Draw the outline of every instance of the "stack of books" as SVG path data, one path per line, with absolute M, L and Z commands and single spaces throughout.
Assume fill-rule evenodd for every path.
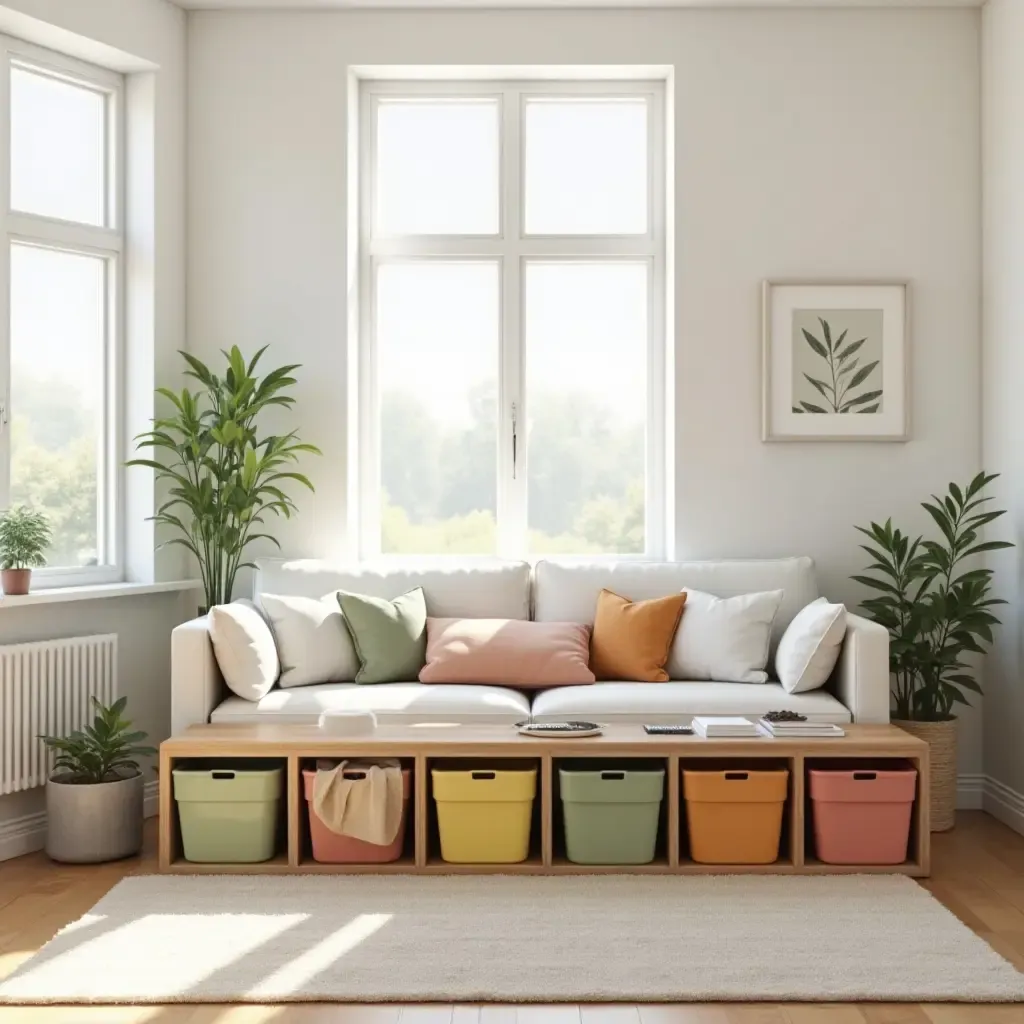
M 761 734 L 773 737 L 798 737 L 819 738 L 842 737 L 846 734 L 843 729 L 837 725 L 807 721 L 769 721 L 762 718 L 757 725 Z
M 693 718 L 692 723 L 695 733 L 702 738 L 732 738 L 755 737 L 759 734 L 757 725 L 746 718 L 731 716 L 700 716 Z

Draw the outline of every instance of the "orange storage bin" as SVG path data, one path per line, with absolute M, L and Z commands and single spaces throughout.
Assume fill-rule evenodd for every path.
M 768 864 L 778 859 L 783 812 L 788 790 L 788 770 L 731 770 L 711 771 L 683 769 L 683 783 L 691 858 L 697 863 L 714 864 Z
M 907 857 L 912 809 L 916 793 L 917 771 L 909 767 L 893 770 L 855 769 L 837 770 L 811 769 L 809 773 L 816 855 L 823 863 L 838 864 L 889 865 L 903 864 Z
M 402 818 L 396 838 L 390 845 L 378 845 L 333 832 L 315 812 L 312 807 L 316 770 L 303 770 L 304 793 L 308 810 L 313 859 L 321 863 L 381 863 L 394 862 L 401 857 L 406 829 L 408 806 L 411 789 L 411 771 L 403 768 L 402 774 L 403 780 L 404 800 Z M 364 777 L 364 773 L 357 769 L 343 772 L 346 778 Z

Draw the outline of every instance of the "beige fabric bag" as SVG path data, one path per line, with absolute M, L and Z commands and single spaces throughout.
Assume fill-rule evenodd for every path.
M 397 837 L 403 814 L 404 786 L 400 762 L 396 760 L 383 760 L 373 762 L 343 761 L 334 768 L 321 769 L 319 765 L 314 784 L 313 810 L 333 832 L 377 845 L 389 845 Z M 365 777 L 356 779 L 344 777 L 346 773 L 363 772 Z

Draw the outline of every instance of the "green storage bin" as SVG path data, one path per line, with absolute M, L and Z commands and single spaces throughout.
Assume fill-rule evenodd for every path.
M 283 766 L 255 765 L 241 768 L 230 765 L 183 767 L 173 769 L 173 792 L 177 804 L 184 855 L 187 861 L 201 863 L 256 863 L 272 859 L 275 854 L 280 801 L 283 785 Z
M 591 770 L 559 769 L 559 776 L 567 857 L 572 863 L 620 865 L 649 863 L 654 860 L 661 804 L 664 790 L 665 770 L 636 770 L 608 768 Z

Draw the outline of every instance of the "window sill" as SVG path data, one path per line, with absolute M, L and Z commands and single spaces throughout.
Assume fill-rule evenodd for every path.
M 148 583 L 138 583 L 128 582 L 42 589 L 23 595 L 0 595 L 0 608 L 17 607 L 88 600 L 95 600 L 124 597 L 133 597 L 142 595 L 200 590 L 203 584 L 197 580 L 181 580 L 175 581 Z

